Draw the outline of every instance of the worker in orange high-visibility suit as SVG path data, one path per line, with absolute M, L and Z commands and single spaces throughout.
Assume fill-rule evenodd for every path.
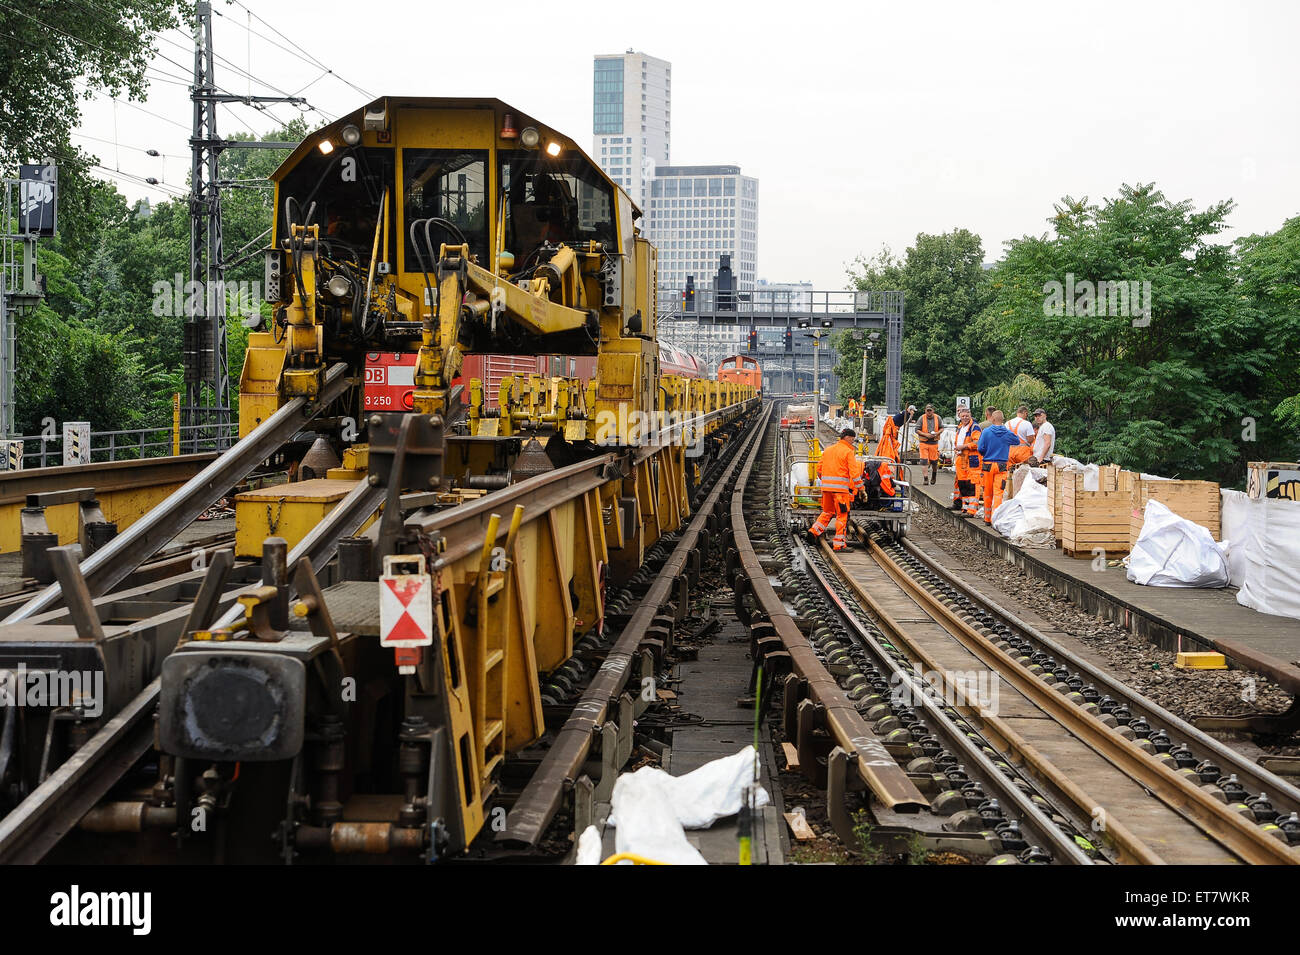
M 882 427 L 881 436 L 877 443 L 875 451 L 876 456 L 888 458 L 895 462 L 899 462 L 902 449 L 902 435 L 907 423 L 912 419 L 916 406 L 909 406 L 906 412 L 901 411 L 885 417 Z
M 918 422 L 917 435 L 922 467 L 923 483 L 931 485 L 937 483 L 938 453 L 939 440 L 942 430 L 942 423 L 932 404 L 926 404 L 924 412 Z
M 808 533 L 814 538 L 820 538 L 833 520 L 835 524 L 835 532 L 832 543 L 833 550 L 838 551 L 846 549 L 850 506 L 854 496 L 862 487 L 862 465 L 857 459 L 854 448 L 855 430 L 846 427 L 841 433 L 841 439 L 823 452 L 817 469 L 822 490 L 822 512 L 811 527 Z
M 982 469 L 983 462 L 981 457 L 979 464 L 980 472 L 973 476 L 976 489 L 977 507 L 977 517 L 985 502 Z M 984 410 L 984 419 L 977 425 L 981 432 L 993 426 L 992 415 L 996 408 L 992 406 L 986 406 Z
M 875 450 L 875 455 L 897 461 L 899 452 L 899 428 L 903 420 L 902 412 L 894 415 L 886 416 L 882 428 L 881 436 Z
M 991 525 L 993 514 L 1002 503 L 1004 491 L 1004 478 L 1007 471 L 1007 461 L 1009 450 L 1020 442 L 1015 432 L 1003 425 L 1003 412 L 995 410 L 992 414 L 992 424 L 981 433 L 977 447 L 983 458 L 982 471 L 984 479 L 985 501 L 984 522 Z
M 968 409 L 963 407 L 959 411 L 959 418 L 954 451 L 954 459 L 956 474 L 955 493 L 959 496 L 954 509 L 961 511 L 964 516 L 975 517 L 977 512 L 977 486 L 982 485 L 981 459 L 977 449 L 981 428 L 973 419 Z
M 1008 465 L 1009 469 L 1013 469 L 1020 464 L 1025 463 L 1032 455 L 1032 440 L 1030 443 L 1016 445 L 1010 448 L 1008 454 Z

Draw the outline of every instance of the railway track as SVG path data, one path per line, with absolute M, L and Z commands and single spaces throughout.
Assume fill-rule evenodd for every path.
M 824 668 L 839 677 L 877 735 L 929 797 L 929 813 L 912 822 L 925 846 L 980 849 L 973 839 L 944 838 L 943 832 L 976 829 L 987 843 L 1001 842 L 999 860 L 1120 863 L 1293 863 L 1300 860 L 1300 791 L 1123 686 L 953 577 L 912 545 L 863 539 L 866 548 L 841 554 L 791 538 L 784 506 L 768 485 L 758 485 L 748 505 L 769 508 L 766 546 L 790 565 L 780 575 L 794 612 L 803 615 Z M 840 805 L 845 788 L 833 769 L 827 786 L 831 819 L 849 847 L 857 837 Z M 767 456 L 781 476 L 784 446 L 769 439 Z M 945 817 L 936 834 L 931 817 Z
M 1300 860 L 1300 791 L 1136 694 L 951 575 L 912 544 L 860 538 L 861 548 L 842 554 L 793 536 L 783 494 L 786 450 L 769 406 L 722 451 L 693 495 L 689 523 L 655 541 L 639 571 L 607 599 L 605 622 L 575 644 L 573 656 L 542 679 L 547 732 L 540 743 L 509 758 L 502 770 L 494 804 L 505 808 L 504 824 L 477 841 L 475 859 L 557 861 L 568 854 L 568 832 L 584 829 L 636 747 L 636 722 L 649 705 L 636 690 L 637 680 L 662 677 L 676 641 L 693 630 L 688 611 L 710 561 L 722 564 L 768 682 L 763 699 L 777 689 L 783 732 L 797 754 L 797 768 L 825 790 L 830 821 L 845 846 L 903 854 L 946 851 L 997 864 L 1291 863 Z M 156 680 L 0 823 L 0 860 L 33 862 L 49 856 L 70 831 L 79 837 L 175 827 L 174 809 L 149 804 L 147 792 L 133 788 L 131 769 L 150 759 Z M 432 516 L 448 536 L 449 552 L 483 537 L 476 524 L 495 505 L 484 498 L 480 507 Z M 497 493 L 539 507 L 574 488 L 572 474 Z

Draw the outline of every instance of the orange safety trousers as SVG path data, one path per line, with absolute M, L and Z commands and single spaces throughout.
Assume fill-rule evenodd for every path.
M 1003 501 L 1005 478 L 1006 474 L 1000 462 L 986 462 L 984 463 L 983 480 L 983 487 L 985 507 L 984 521 L 987 525 L 992 523 L 992 514 Z
M 852 494 L 822 492 L 822 512 L 809 530 L 818 537 L 826 531 L 833 520 L 835 524 L 835 531 L 832 541 L 832 550 L 842 550 L 846 545 L 850 508 L 852 500 Z

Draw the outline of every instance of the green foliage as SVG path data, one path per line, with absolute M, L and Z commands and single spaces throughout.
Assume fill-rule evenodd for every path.
M 1279 402 L 1277 361 L 1286 348 L 1285 325 L 1237 277 L 1231 248 L 1210 241 L 1224 229 L 1233 204 L 1224 201 L 1197 212 L 1189 201 L 1172 202 L 1151 184 L 1123 185 L 1118 196 L 1098 206 L 1067 197 L 1056 208 L 1054 237 L 1026 237 L 1012 242 L 992 277 L 993 299 L 981 319 L 981 329 L 1002 346 L 1010 364 L 1049 381 L 1054 399 L 1050 412 L 1064 453 L 1086 460 L 1114 461 L 1131 468 L 1173 476 L 1213 478 L 1228 483 L 1242 479 L 1245 459 L 1271 455 L 1282 434 L 1270 412 Z M 1150 283 L 1150 317 L 1115 312 L 1100 296 L 1092 309 L 1082 291 L 1069 301 L 1071 276 L 1076 291 L 1086 282 Z M 1258 442 L 1244 442 L 1242 418 L 1258 419 Z M 1269 242 L 1253 246 L 1260 259 L 1268 258 Z
M 849 268 L 850 287 L 860 290 L 902 289 L 905 309 L 902 392 L 904 404 L 933 402 L 942 412 L 952 408 L 955 396 L 985 383 L 1001 369 L 998 359 L 976 335 L 975 321 L 989 299 L 988 283 L 982 265 L 984 253 L 979 237 L 962 228 L 939 235 L 919 234 L 901 262 L 886 248 L 871 259 L 858 258 Z M 835 369 L 841 380 L 840 397 L 844 400 L 859 393 L 863 344 L 848 335 L 839 336 L 840 360 Z M 884 346 L 880 343 L 867 353 L 867 400 L 881 400 L 884 390 Z
M 1243 296 L 1259 304 L 1266 339 L 1274 343 L 1279 350 L 1270 370 L 1270 379 L 1261 390 L 1260 399 L 1265 403 L 1277 396 L 1283 396 L 1272 412 L 1279 450 L 1276 456 L 1293 462 L 1300 451 L 1300 336 L 1300 216 L 1289 219 L 1275 234 L 1252 235 L 1237 242 L 1238 266 L 1237 271 Z
M 89 211 L 60 209 L 60 234 L 39 249 L 39 267 L 46 277 L 48 293 L 43 306 L 21 319 L 18 344 L 17 425 L 23 434 L 39 433 L 41 420 L 90 420 L 95 430 L 170 426 L 172 394 L 184 391 L 181 354 L 189 267 L 190 219 L 186 201 L 142 202 L 132 208 L 113 185 L 96 181 L 88 191 Z M 237 413 L 239 380 L 249 333 L 243 321 L 258 309 L 263 277 L 262 249 L 269 243 L 273 196 L 268 177 L 284 158 L 287 151 L 231 148 L 222 154 L 221 176 L 238 184 L 223 192 L 223 229 L 227 262 L 227 347 L 233 405 Z M 264 138 L 296 143 L 306 134 L 305 122 L 298 120 Z
M 994 385 L 972 397 L 972 407 L 975 413 L 976 420 L 981 420 L 984 408 L 990 406 L 1001 409 L 1008 420 L 1015 415 L 1017 407 L 1021 404 L 1027 404 L 1031 412 L 1040 406 L 1049 411 L 1049 421 L 1051 417 L 1052 393 L 1048 385 L 1040 379 L 1026 374 L 1019 374 L 1012 381 Z
M 43 420 L 90 420 L 92 430 L 123 430 L 164 425 L 171 417 L 159 414 L 159 407 L 175 388 L 176 380 L 158 367 L 145 365 L 140 341 L 127 332 L 109 333 L 77 320 L 64 321 L 45 304 L 19 319 L 16 385 L 16 425 L 23 434 L 40 434 Z
M 867 865 L 885 864 L 885 854 L 882 848 L 876 844 L 873 838 L 874 826 L 870 817 L 865 811 L 856 811 L 853 816 L 853 832 L 858 842 L 857 846 L 849 847 L 851 851 L 855 851 Z
M 152 33 L 179 25 L 178 9 L 191 7 L 172 0 L 96 0 L 95 4 L 69 3 L 62 0 L 30 0 L 0 8 L 0 87 L 4 92 L 4 108 L 0 110 L 0 168 L 6 176 L 16 174 L 18 164 L 54 157 L 60 164 L 60 223 L 69 251 L 81 252 L 86 231 L 94 228 L 93 209 L 110 187 L 88 176 L 93 159 L 71 144 L 70 137 L 79 120 L 79 104 L 97 91 L 142 98 L 146 89 L 146 69 L 158 56 Z

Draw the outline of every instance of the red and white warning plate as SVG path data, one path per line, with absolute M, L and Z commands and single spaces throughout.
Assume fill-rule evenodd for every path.
M 427 646 L 433 644 L 433 585 L 431 576 L 425 573 L 424 555 L 402 555 L 384 557 L 384 573 L 380 578 L 380 642 L 383 647 L 404 648 Z

